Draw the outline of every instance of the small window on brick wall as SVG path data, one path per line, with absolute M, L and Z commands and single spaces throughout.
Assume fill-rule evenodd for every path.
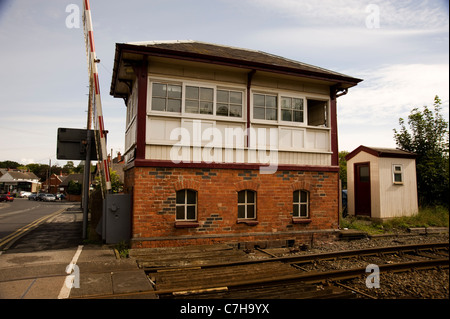
M 256 219 L 256 192 L 249 190 L 243 190 L 238 192 L 238 219 Z
M 293 192 L 293 217 L 300 218 L 308 218 L 309 216 L 309 194 L 307 191 L 303 190 L 298 190 Z
M 188 189 L 184 189 L 176 192 L 176 221 L 195 221 L 197 218 L 197 192 L 193 190 Z

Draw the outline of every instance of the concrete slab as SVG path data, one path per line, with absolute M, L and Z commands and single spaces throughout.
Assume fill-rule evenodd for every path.
M 114 272 L 112 275 L 113 291 L 116 294 L 128 293 L 133 292 L 139 292 L 153 290 L 152 286 L 148 280 L 146 275 L 143 270 L 131 270 L 129 271 Z

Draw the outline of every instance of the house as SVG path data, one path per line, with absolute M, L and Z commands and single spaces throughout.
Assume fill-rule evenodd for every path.
M 60 183 L 58 188 L 60 193 L 67 195 L 67 200 L 70 201 L 81 201 L 81 186 L 78 188 L 79 192 L 71 193 L 74 190 L 70 191 L 69 190 L 69 186 L 71 182 L 81 185 L 82 185 L 84 179 L 84 175 L 81 173 L 73 173 L 75 174 L 70 174 L 64 178 L 64 180 Z
M 418 202 L 415 157 L 416 159 L 416 154 L 399 149 L 372 147 L 363 146 L 361 145 L 346 156 L 347 163 L 348 211 L 349 215 L 366 216 L 375 219 L 386 219 L 394 217 L 411 216 L 418 213 Z
M 67 176 L 68 175 L 63 175 L 62 173 L 58 175 L 54 173 L 52 174 L 51 174 L 50 178 L 43 182 L 43 187 L 45 191 L 52 194 L 56 194 L 64 192 L 64 188 L 60 187 L 60 184 L 64 181 Z
M 124 100 L 126 108 L 124 191 L 132 195 L 132 234 L 131 243 L 133 247 L 152 247 L 215 243 L 274 242 L 291 244 L 319 237 L 333 236 L 338 226 L 338 176 L 337 97 L 344 94 L 362 80 L 339 73 L 263 52 L 195 41 L 160 41 L 162 42 L 117 43 L 110 95 Z
M 10 192 L 11 194 L 15 193 L 19 193 L 21 191 L 36 192 L 40 189 L 41 185 L 38 177 L 34 173 L 30 172 L 24 172 L 12 170 L 8 170 L 3 172 L 3 174 L 0 178 L 0 191 L 3 193 Z

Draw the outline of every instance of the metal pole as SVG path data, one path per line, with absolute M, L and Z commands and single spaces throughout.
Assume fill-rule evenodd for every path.
M 88 129 L 87 132 L 86 153 L 86 157 L 84 170 L 83 189 L 83 227 L 82 238 L 87 240 L 88 211 L 89 201 L 90 172 L 91 150 L 91 140 L 92 138 L 91 133 L 92 131 Z

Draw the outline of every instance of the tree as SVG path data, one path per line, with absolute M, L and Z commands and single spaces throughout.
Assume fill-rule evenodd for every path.
M 342 189 L 347 189 L 347 163 L 345 159 L 345 155 L 346 156 L 350 153 L 347 151 L 340 151 L 339 154 L 339 173 L 340 179 L 342 182 Z
M 448 137 L 449 125 L 440 112 L 443 104 L 437 95 L 434 100 L 433 109 L 432 111 L 425 105 L 422 112 L 417 108 L 413 109 L 408 117 L 408 121 L 409 129 L 407 129 L 404 118 L 400 118 L 399 123 L 401 127 L 400 131 L 394 130 L 394 136 L 396 143 L 401 149 L 412 152 L 417 154 L 416 162 L 418 194 L 420 205 L 430 205 L 443 204 L 448 206 L 447 195 L 449 192 L 449 141 Z

